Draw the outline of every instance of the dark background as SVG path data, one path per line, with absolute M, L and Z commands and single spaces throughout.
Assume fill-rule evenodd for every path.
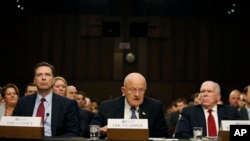
M 121 95 L 120 88 L 123 84 L 124 77 L 129 73 L 135 71 L 141 72 L 146 77 L 148 84 L 147 95 L 162 100 L 166 105 L 181 96 L 188 97 L 198 91 L 201 83 L 206 80 L 212 80 L 217 82 L 221 85 L 222 93 L 222 98 L 226 104 L 229 92 L 235 88 L 242 90 L 249 82 L 250 75 L 249 60 L 250 43 L 249 39 L 249 12 L 246 1 L 240 0 L 2 0 L 0 4 L 0 36 L 1 58 L 0 87 L 9 82 L 15 83 L 23 94 L 25 85 L 33 80 L 33 66 L 40 61 L 47 61 L 55 66 L 57 74 L 66 78 L 69 84 L 77 85 L 78 90 L 86 91 L 87 95 L 100 101 Z M 136 59 L 134 63 L 127 63 L 124 58 L 130 52 L 135 53 Z M 130 49 L 119 49 L 119 42 L 130 42 Z

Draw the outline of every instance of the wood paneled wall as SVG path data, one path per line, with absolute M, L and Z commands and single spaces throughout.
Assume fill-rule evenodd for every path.
M 21 16 L 2 16 L 0 41 L 1 51 L 1 60 L 0 84 L 3 85 L 9 82 L 16 83 L 23 92 L 25 84 L 31 82 L 33 78 L 33 66 L 38 62 L 43 61 L 47 61 L 51 63 L 55 66 L 57 74 L 65 77 L 69 84 L 76 85 L 78 89 L 84 91 L 91 97 L 96 98 L 100 101 L 121 95 L 120 87 L 123 85 L 123 79 L 129 72 L 138 71 L 145 75 L 148 82 L 148 88 L 147 95 L 162 100 L 166 106 L 172 101 L 181 96 L 188 98 L 193 94 L 198 91 L 202 81 L 209 80 L 213 80 L 219 83 L 222 88 L 223 100 L 227 103 L 228 95 L 229 91 L 235 88 L 241 89 L 249 83 L 250 76 L 249 61 L 250 42 L 249 41 L 249 23 L 242 19 L 227 19 L 176 17 L 160 17 L 155 16 L 141 17 L 118 16 L 82 15 L 25 15 Z M 108 37 L 102 35 L 102 22 L 119 22 L 121 26 L 120 36 L 116 37 Z M 148 36 L 137 38 L 129 36 L 130 30 L 129 26 L 131 22 L 142 22 L 147 23 Z M 132 51 L 136 56 L 136 62 L 131 64 L 127 63 L 124 59 L 125 54 Z M 128 50 L 119 49 L 119 42 L 129 42 L 131 48 Z

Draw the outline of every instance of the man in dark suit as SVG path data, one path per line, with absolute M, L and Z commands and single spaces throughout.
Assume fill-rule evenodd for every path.
M 162 103 L 158 100 L 150 98 L 144 96 L 146 89 L 146 81 L 143 75 L 139 73 L 131 73 L 126 76 L 124 81 L 124 85 L 121 89 L 123 93 L 123 95 L 117 98 L 108 100 L 101 103 L 98 110 L 97 114 L 91 122 L 91 125 L 100 125 L 100 130 L 102 137 L 106 137 L 107 127 L 107 118 L 122 118 L 127 119 L 131 118 L 132 114 L 130 110 L 132 107 L 136 109 L 136 118 L 148 119 L 149 135 L 151 137 L 168 137 L 167 132 L 167 127 L 164 115 L 163 107 Z
M 209 114 L 207 111 L 210 109 L 212 110 L 212 114 L 215 120 L 215 128 L 216 126 L 215 132 L 217 135 L 220 126 L 221 120 L 235 120 L 239 119 L 239 116 L 237 108 L 231 106 L 225 105 L 217 105 L 217 103 L 220 99 L 220 85 L 212 81 L 206 81 L 202 83 L 200 90 L 200 95 L 201 105 L 188 106 L 188 107 L 183 108 L 182 112 L 181 113 L 181 117 L 177 124 L 174 137 L 177 138 L 184 138 L 188 139 L 193 137 L 193 127 L 202 127 L 203 129 L 203 136 L 210 136 L 208 130 L 208 121 L 207 121 Z
M 61 96 L 52 92 L 52 87 L 54 83 L 55 70 L 53 66 L 46 62 L 40 62 L 35 66 L 34 71 L 35 72 L 34 77 L 34 82 L 37 87 L 37 93 L 32 95 L 26 96 L 19 99 L 13 113 L 13 116 L 36 116 L 42 98 L 46 99 L 43 103 L 44 110 L 42 118 L 44 123 L 44 130 L 45 136 L 79 136 L 80 128 L 80 121 L 79 116 L 80 118 L 77 102 Z

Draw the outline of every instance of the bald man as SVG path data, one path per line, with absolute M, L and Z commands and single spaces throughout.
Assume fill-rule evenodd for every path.
M 239 106 L 238 103 L 239 99 L 240 101 L 240 96 L 241 92 L 239 90 L 235 89 L 231 91 L 229 95 L 229 105 L 231 106 L 238 107 Z
M 139 73 L 135 72 L 127 75 L 124 80 L 124 84 L 121 88 L 123 95 L 116 98 L 105 101 L 100 104 L 97 114 L 91 122 L 91 125 L 100 125 L 101 137 L 104 138 L 107 132 L 107 118 L 113 118 L 128 119 L 133 118 L 148 119 L 149 135 L 151 137 L 168 137 L 166 119 L 165 121 L 163 106 L 162 102 L 156 99 L 153 99 L 145 96 L 145 92 L 147 87 L 146 81 L 143 75 Z M 130 110 L 135 108 L 135 114 Z

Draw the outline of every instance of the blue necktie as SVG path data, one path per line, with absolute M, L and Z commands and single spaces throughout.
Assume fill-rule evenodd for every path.
M 137 109 L 135 107 L 131 107 L 131 109 L 130 109 L 132 113 L 131 119 L 137 119 L 135 111 Z

